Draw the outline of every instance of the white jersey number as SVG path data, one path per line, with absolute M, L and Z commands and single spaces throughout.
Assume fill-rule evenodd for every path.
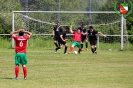
M 22 47 L 23 45 L 23 41 L 20 41 L 19 46 Z

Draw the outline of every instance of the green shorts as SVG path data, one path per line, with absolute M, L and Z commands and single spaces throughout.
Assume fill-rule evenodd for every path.
M 81 48 L 81 43 L 79 42 L 74 41 L 72 45 L 74 45 L 74 47 L 77 46 L 75 47 Z
M 15 65 L 20 65 L 18 64 L 25 65 L 27 64 L 27 59 L 28 59 L 26 54 L 24 53 L 16 53 L 15 56 Z

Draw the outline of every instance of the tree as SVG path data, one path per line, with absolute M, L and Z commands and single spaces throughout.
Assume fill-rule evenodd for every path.
M 127 30 L 129 35 L 133 35 L 133 13 L 128 16 L 126 22 L 127 20 L 126 24 Z M 133 37 L 129 37 L 130 44 L 131 42 L 133 45 Z
M 16 0 L 1 0 L 0 7 L 0 33 L 10 33 L 11 31 L 12 25 L 11 21 L 12 19 L 11 20 L 12 14 L 10 13 L 14 10 L 20 10 L 21 7 L 19 3 L 16 2 Z

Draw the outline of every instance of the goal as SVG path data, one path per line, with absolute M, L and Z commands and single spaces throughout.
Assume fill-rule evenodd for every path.
M 56 22 L 60 22 L 64 30 L 66 26 L 67 27 L 70 27 L 68 26 L 73 25 L 75 29 L 81 25 L 83 23 L 87 24 L 86 25 L 86 29 L 88 30 L 88 26 L 92 25 L 94 28 L 95 29 L 105 34 L 106 34 L 107 38 L 105 38 L 105 39 L 100 36 L 98 36 L 98 48 L 105 49 L 111 48 L 123 50 L 124 46 L 128 41 L 128 36 L 126 30 L 127 29 L 124 29 L 125 22 L 124 18 L 117 15 L 115 11 L 76 11 L 13 11 L 12 14 L 12 31 L 16 30 L 20 28 L 23 28 L 33 33 L 34 38 L 33 41 L 35 41 L 35 38 L 39 37 L 44 36 L 42 41 L 38 44 L 36 45 L 43 45 L 44 41 L 45 39 L 49 41 L 53 41 L 51 37 L 52 32 L 54 25 L 55 27 Z M 12 38 L 12 47 L 14 47 L 14 41 Z M 67 36 L 72 36 L 71 34 L 67 34 Z M 48 44 L 44 46 L 51 46 Z M 31 46 L 34 46 L 34 44 L 31 44 Z

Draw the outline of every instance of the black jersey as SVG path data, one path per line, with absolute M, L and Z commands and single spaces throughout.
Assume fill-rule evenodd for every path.
M 87 33 L 87 32 L 86 28 L 79 27 L 80 31 L 83 33 Z M 83 41 L 86 39 L 86 35 L 82 35 L 82 37 L 81 37 Z
M 86 28 L 79 27 L 80 31 L 84 33 L 86 33 L 87 32 Z
M 64 39 L 66 39 L 66 31 L 64 31 L 59 34 L 63 36 L 61 37 Z
M 64 40 L 66 39 L 66 31 L 64 31 L 60 33 L 60 36 L 62 35 L 62 38 L 64 39 L 62 40 L 61 37 L 60 38 L 59 36 L 58 42 L 61 46 L 62 44 L 65 45 L 66 43 L 66 41 L 63 41 Z
M 97 30 L 93 30 L 92 33 L 89 29 L 88 32 L 89 40 L 97 40 L 97 38 L 96 34 L 98 34 L 98 31 Z
M 53 30 L 54 30 L 55 36 L 59 36 L 62 31 L 63 31 L 61 27 L 59 26 L 60 27 L 56 26 L 55 26 Z

